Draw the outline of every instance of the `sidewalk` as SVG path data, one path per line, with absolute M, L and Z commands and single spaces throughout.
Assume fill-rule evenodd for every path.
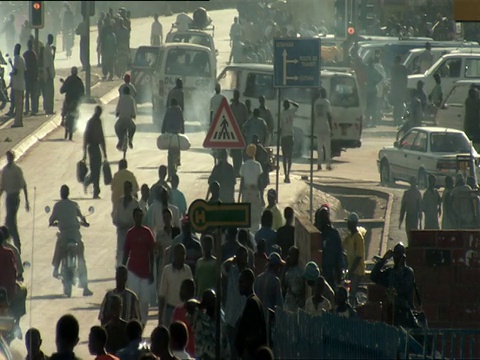
M 54 104 L 55 114 L 46 116 L 42 107 L 42 97 L 40 97 L 39 103 L 39 114 L 36 116 L 23 116 L 23 128 L 10 128 L 13 123 L 13 118 L 9 118 L 4 115 L 8 112 L 10 103 L 6 106 L 0 119 L 0 162 L 3 167 L 4 155 L 8 150 L 14 150 L 17 158 L 21 157 L 26 152 L 38 141 L 45 137 L 59 126 L 61 121 L 61 110 L 64 99 L 64 95 L 60 94 L 59 90 L 61 86 L 59 79 L 68 77 L 70 74 L 70 69 L 58 69 L 55 81 L 55 95 Z M 113 81 L 102 81 L 100 68 L 92 67 L 91 82 L 91 96 L 97 103 L 101 103 L 100 98 L 114 89 L 118 88 L 122 81 L 117 79 Z M 85 84 L 85 72 L 80 72 L 80 76 Z

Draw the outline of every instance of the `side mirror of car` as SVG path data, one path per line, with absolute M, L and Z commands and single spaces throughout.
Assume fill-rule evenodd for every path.
M 397 141 L 395 141 L 393 145 L 396 149 L 397 148 L 399 147 L 399 142 Z

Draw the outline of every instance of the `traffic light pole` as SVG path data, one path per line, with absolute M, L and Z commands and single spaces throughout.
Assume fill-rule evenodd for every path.
M 91 77 L 90 54 L 90 1 L 85 1 L 86 11 L 84 15 L 84 20 L 86 24 L 87 33 L 86 38 L 86 55 L 85 53 L 86 59 L 86 79 L 85 83 L 86 93 L 86 101 L 89 102 L 91 101 Z
M 39 29 L 37 28 L 36 27 L 34 32 L 35 34 L 35 45 L 34 43 L 35 48 L 35 52 L 37 56 L 37 59 L 40 55 L 39 54 Z

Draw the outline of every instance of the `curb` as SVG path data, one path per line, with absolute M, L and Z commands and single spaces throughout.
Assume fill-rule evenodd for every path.
M 15 161 L 17 161 L 30 149 L 36 144 L 58 128 L 61 123 L 61 115 L 55 115 L 50 119 L 24 138 L 15 146 L 11 149 L 15 154 Z M 7 163 L 6 156 L 2 154 L 0 161 L 0 168 L 3 168 Z M 15 119 L 11 119 L 1 125 L 7 128 L 7 124 L 12 123 Z M 103 104 L 107 104 L 108 102 L 104 103 L 104 99 L 105 96 L 101 97 L 99 101 Z M 98 86 L 101 82 L 97 82 L 92 88 Z M 119 93 L 117 89 L 114 89 L 115 92 Z M 106 94 L 109 95 L 113 90 Z

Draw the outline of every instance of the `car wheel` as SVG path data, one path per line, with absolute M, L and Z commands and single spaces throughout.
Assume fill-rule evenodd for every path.
M 385 185 L 389 185 L 393 183 L 392 172 L 391 174 L 390 166 L 387 160 L 383 159 L 381 162 L 380 173 L 380 179 L 382 184 Z
M 426 172 L 424 169 L 420 169 L 418 175 L 418 181 L 417 179 L 418 187 L 421 191 L 422 190 L 426 189 L 428 185 L 427 173 Z

